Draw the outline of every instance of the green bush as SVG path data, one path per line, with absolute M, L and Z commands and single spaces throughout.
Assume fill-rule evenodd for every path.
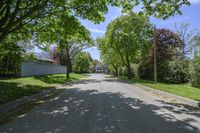
M 122 68 L 122 75 L 124 76 L 128 76 L 128 70 L 126 66 L 125 66 L 123 67 Z
M 36 55 L 32 52 L 28 53 L 24 53 L 22 57 L 22 60 L 25 61 L 37 61 L 38 59 Z
M 153 70 L 154 72 L 153 67 L 153 63 L 150 61 L 144 61 L 140 62 L 138 69 L 138 75 L 140 79 L 154 80 L 153 79 Z
M 174 59 L 171 61 L 164 60 L 157 63 L 157 77 L 159 82 L 174 83 L 187 83 L 189 80 L 188 60 L 187 60 L 183 58 L 177 58 L 179 59 Z M 153 62 L 148 62 L 148 61 L 139 65 L 138 72 L 139 78 L 144 79 L 153 80 L 154 78 L 154 66 Z
M 21 56 L 21 48 L 17 45 L 13 43 L 2 43 L 4 44 L 0 44 L 0 77 L 2 77 L 17 76 L 20 72 Z
M 190 82 L 192 86 L 200 88 L 200 56 L 195 56 L 194 59 L 193 58 L 190 64 Z
M 135 78 L 139 78 L 138 71 L 138 69 L 139 65 L 137 64 L 131 64 L 132 71 L 134 79 Z
M 179 59 L 174 59 L 174 60 L 169 62 L 169 70 L 168 74 L 169 74 L 166 80 L 168 81 L 166 82 L 175 83 L 187 83 L 189 80 L 189 61 L 187 59 L 183 58 L 177 58 Z
M 119 76 L 128 76 L 128 70 L 126 66 L 122 66 L 124 67 L 119 67 L 118 72 Z M 132 75 L 135 79 L 135 73 L 137 72 L 137 68 L 138 69 L 136 64 L 131 64 L 131 67 Z

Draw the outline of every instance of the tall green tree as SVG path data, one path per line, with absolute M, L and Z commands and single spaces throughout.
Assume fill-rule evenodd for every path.
M 175 24 L 175 27 L 176 31 L 175 31 L 179 36 L 183 43 L 184 41 L 185 45 L 183 45 L 183 48 L 182 48 L 184 56 L 190 56 L 191 52 L 192 52 L 190 48 L 191 38 L 192 40 L 193 36 L 195 36 L 197 32 L 197 30 L 193 29 L 194 30 L 190 30 L 190 24 L 188 23 L 183 23 L 179 24 Z
M 91 62 L 90 61 L 89 57 L 89 53 L 85 52 L 80 52 L 75 58 L 73 68 L 74 72 L 78 72 L 82 73 L 85 72 L 89 72 Z
M 100 55 L 102 60 L 104 64 L 106 64 L 111 68 L 109 69 L 114 69 L 114 75 L 118 76 L 118 70 L 121 65 L 122 65 L 119 55 L 115 53 L 114 49 L 110 48 L 110 45 L 108 43 L 108 39 L 105 37 L 101 38 L 97 38 L 96 40 L 98 49 L 100 50 Z
M 46 22 L 50 23 L 44 28 L 45 32 L 38 32 L 37 37 L 37 41 L 40 43 L 46 44 L 43 46 L 48 46 L 51 44 L 56 44 L 57 50 L 57 55 L 62 64 L 67 66 L 66 72 L 66 76 L 69 80 L 70 75 L 70 71 L 72 67 L 72 59 L 81 51 L 87 46 L 91 44 L 90 32 L 83 26 L 81 24 L 78 19 L 73 16 L 70 16 L 69 13 L 60 13 L 55 16 L 51 18 L 46 19 Z
M 199 33 L 193 37 L 190 42 L 191 54 L 190 70 L 190 82 L 192 85 L 193 86 L 200 88 L 200 37 Z
M 191 55 L 192 57 L 199 56 L 200 56 L 200 33 L 196 34 L 198 35 L 193 36 L 193 37 L 190 41 L 190 47 Z
M 138 56 L 139 56 L 140 52 L 139 50 L 149 44 L 152 38 L 152 26 L 149 21 L 148 18 L 143 15 L 130 12 L 129 14 L 125 15 L 123 15 L 113 21 L 108 25 L 106 33 L 106 37 L 108 38 L 108 43 L 110 48 L 114 50 L 114 53 L 118 55 L 120 58 L 124 66 L 126 66 L 128 71 L 128 78 L 131 79 L 132 77 L 131 63 L 137 60 Z

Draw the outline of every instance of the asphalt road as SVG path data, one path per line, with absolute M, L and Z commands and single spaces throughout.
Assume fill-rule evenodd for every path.
M 166 99 L 139 88 L 136 86 L 120 82 L 116 80 L 108 78 L 100 74 L 92 75 L 86 80 L 80 83 L 75 84 L 65 90 L 57 96 L 49 100 L 45 103 L 35 108 L 28 113 L 19 118 L 14 120 L 11 122 L 4 125 L 0 126 L 0 132 L 27 133 L 99 133 L 200 133 L 200 113 L 185 108 L 181 106 L 177 106 L 170 103 Z

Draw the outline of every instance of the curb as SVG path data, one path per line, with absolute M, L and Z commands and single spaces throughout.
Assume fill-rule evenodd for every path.
M 151 91 L 155 93 L 163 95 L 169 97 L 171 97 L 178 100 L 179 101 L 190 106 L 196 107 L 200 107 L 200 102 L 187 98 L 183 97 L 177 95 L 162 91 L 158 90 L 148 87 L 138 84 L 133 84 L 137 86 L 138 86 L 138 87 L 148 91 Z
M 47 97 L 51 94 L 53 94 L 57 92 L 59 92 L 62 90 L 60 89 L 56 89 L 50 88 L 52 89 L 48 89 L 33 95 L 27 96 L 21 98 L 10 102 L 2 105 L 0 107 L 0 116 L 8 112 L 14 111 L 17 107 L 24 105 L 30 102 L 36 101 L 38 99 Z

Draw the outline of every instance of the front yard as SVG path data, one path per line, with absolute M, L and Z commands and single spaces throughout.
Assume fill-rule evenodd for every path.
M 61 74 L 47 75 L 30 77 L 20 78 L 4 80 L 0 80 L 0 105 L 4 104 L 11 101 L 18 99 L 22 97 L 32 95 L 37 93 L 45 89 L 54 88 L 58 85 L 77 80 L 86 76 L 87 75 L 81 74 L 74 74 L 74 73 L 69 76 L 72 77 L 68 80 L 66 79 L 65 74 Z

